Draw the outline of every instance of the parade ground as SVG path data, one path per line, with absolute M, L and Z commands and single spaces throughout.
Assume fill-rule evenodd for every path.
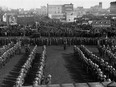
M 74 58 L 73 51 L 73 46 L 67 46 L 66 50 L 63 49 L 63 46 L 47 46 L 47 56 L 45 65 L 44 74 L 46 78 L 47 76 L 47 75 L 51 74 L 52 76 L 52 78 L 51 83 L 54 84 L 72 83 L 74 83 L 89 82 L 93 82 L 93 79 L 92 81 L 90 74 L 89 76 L 86 72 L 85 73 L 81 67 L 81 62 L 75 60 L 76 58 L 75 56 Z M 1 86 L 0 87 L 11 87 L 8 85 L 13 85 L 16 79 L 17 72 L 19 71 L 17 67 L 20 67 L 22 62 L 27 58 L 27 57 L 24 52 L 24 48 L 22 46 L 22 53 L 20 55 L 16 55 L 12 58 L 9 61 L 0 71 L 0 82 Z M 30 78 L 34 76 L 32 76 L 34 72 L 35 71 L 31 72 L 30 71 L 30 76 L 28 76 L 28 82 L 27 80 L 24 84 L 25 86 L 28 85 L 33 85 L 29 81 L 33 81 L 31 79 L 33 78 Z M 96 47 L 94 46 L 87 46 L 88 50 L 89 49 L 95 53 L 99 52 L 98 51 Z M 39 55 L 42 51 L 42 47 L 38 47 L 37 52 Z M 39 58 L 39 56 L 35 57 L 38 58 Z M 32 46 L 31 49 L 33 48 Z M 25 79 L 27 79 L 26 77 Z M 43 83 L 44 85 L 44 82 Z

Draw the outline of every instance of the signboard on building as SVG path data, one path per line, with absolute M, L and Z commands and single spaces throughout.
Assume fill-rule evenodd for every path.
M 19 14 L 21 15 L 17 15 L 17 23 L 23 25 L 36 23 L 34 21 L 34 15 L 30 14 Z

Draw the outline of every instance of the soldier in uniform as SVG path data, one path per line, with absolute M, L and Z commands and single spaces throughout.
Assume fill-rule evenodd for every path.
M 45 78 L 45 76 L 43 74 L 41 80 L 41 85 L 44 84 Z
M 49 74 L 46 79 L 45 82 L 45 84 L 51 84 L 51 77 L 53 77 Z
M 65 46 L 63 46 L 64 48 L 65 51 L 67 46 L 67 41 L 64 41 L 63 45 Z
M 30 47 L 31 46 L 27 45 L 25 47 L 25 51 L 28 55 L 30 52 Z

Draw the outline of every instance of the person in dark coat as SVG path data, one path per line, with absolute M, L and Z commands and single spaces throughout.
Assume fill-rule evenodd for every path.
M 64 41 L 64 45 L 63 43 L 64 47 L 63 45 L 64 49 L 65 50 L 66 50 L 67 42 L 68 41 Z

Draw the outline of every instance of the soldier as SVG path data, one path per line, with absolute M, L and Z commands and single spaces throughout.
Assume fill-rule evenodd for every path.
M 30 48 L 29 43 L 26 47 L 25 45 L 25 50 L 26 54 L 29 54 L 30 52 Z
M 43 74 L 41 80 L 41 85 L 44 84 L 45 78 L 45 76 Z
M 2 68 L 3 64 L 3 60 L 1 56 L 0 58 L 0 68 Z
M 53 77 L 49 74 L 46 79 L 45 82 L 45 84 L 51 84 L 51 77 Z
M 34 81 L 33 83 L 33 87 L 37 87 L 38 85 L 38 81 Z
M 67 41 L 64 41 L 63 46 L 64 44 L 63 48 L 64 46 L 64 50 L 66 50 L 67 42 Z

